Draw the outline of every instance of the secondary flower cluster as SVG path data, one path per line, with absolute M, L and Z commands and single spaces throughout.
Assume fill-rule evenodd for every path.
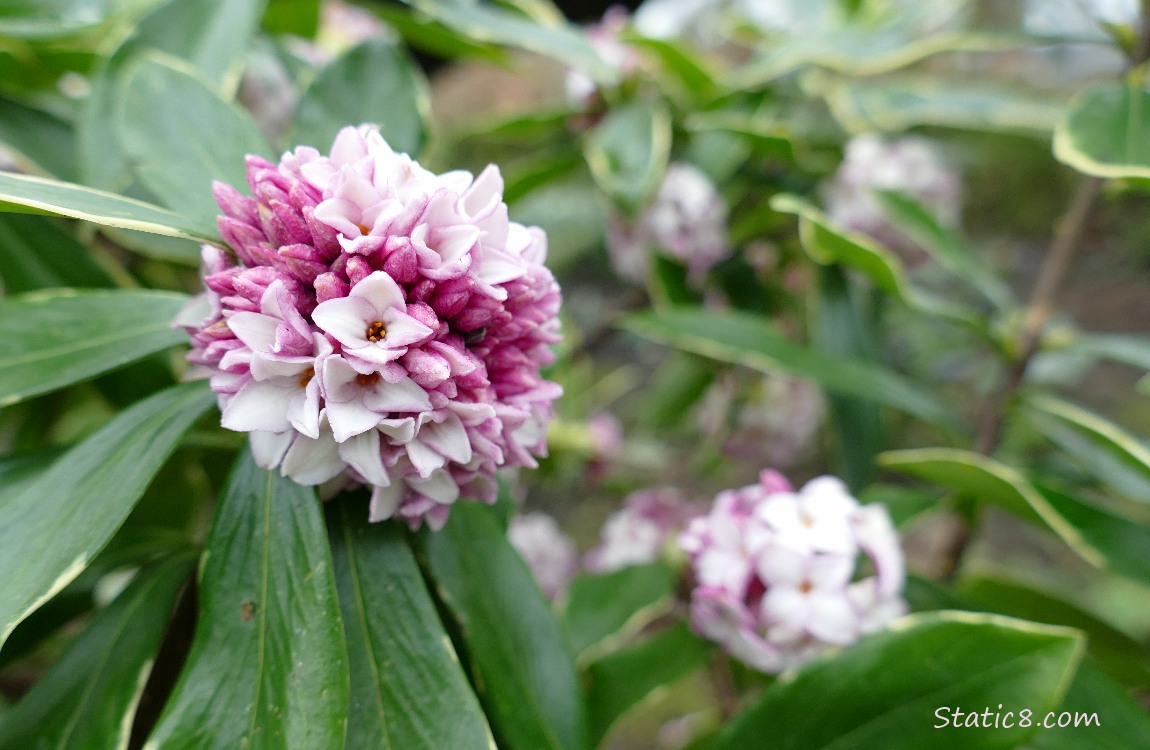
M 657 561 L 670 540 L 685 527 L 688 521 L 699 513 L 699 509 L 687 501 L 679 491 L 673 488 L 650 488 L 635 492 L 625 497 L 622 509 L 614 513 L 606 520 L 601 531 L 601 544 L 585 555 L 585 565 L 588 570 L 598 573 L 605 573 L 633 565 L 640 565 Z
M 800 664 L 827 648 L 846 645 L 902 614 L 906 607 L 900 596 L 906 575 L 899 541 L 884 506 L 858 504 L 840 480 L 830 477 L 815 478 L 796 493 L 783 476 L 767 470 L 755 485 L 719 493 L 708 516 L 695 519 L 680 537 L 680 546 L 688 553 L 696 584 L 691 596 L 691 621 L 696 631 L 726 648 L 735 657 L 760 671 L 776 673 Z M 856 560 L 862 555 L 874 574 L 859 578 Z
M 445 523 L 450 505 L 461 496 L 494 501 L 494 471 L 501 466 L 533 466 L 546 449 L 545 432 L 560 387 L 541 378 L 540 367 L 554 361 L 549 345 L 558 341 L 559 288 L 544 264 L 547 242 L 542 230 L 509 221 L 498 168 L 490 166 L 476 177 L 463 170 L 436 175 L 388 146 L 376 129 L 368 126 L 341 130 L 328 157 L 303 145 L 284 155 L 278 165 L 255 156 L 247 159 L 250 198 L 218 182 L 213 191 L 223 213 L 217 224 L 229 250 L 204 246 L 206 308 L 182 316 L 192 335 L 191 361 L 209 368 L 227 429 L 249 432 L 256 461 L 303 484 L 316 485 L 340 478 L 373 486 L 369 517 L 378 521 L 398 514 L 415 527 L 424 519 L 435 528 Z

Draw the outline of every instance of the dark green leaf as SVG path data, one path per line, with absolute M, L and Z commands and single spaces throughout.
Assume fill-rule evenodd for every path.
M 1088 654 L 1109 672 L 1128 684 L 1146 687 L 1150 686 L 1150 663 L 1145 646 L 1118 629 L 1070 603 L 1045 593 L 1008 580 L 988 577 L 964 578 L 960 583 L 959 594 L 972 607 L 1033 621 L 1076 628 L 1083 631 L 1088 637 Z
M 131 160 L 136 176 L 162 203 L 201 224 L 213 224 L 220 211 L 212 195 L 212 181 L 217 180 L 236 186 L 246 186 L 245 156 L 252 154 L 269 156 L 269 148 L 251 118 L 219 97 L 210 84 L 180 60 L 155 53 L 143 54 L 125 75 L 123 98 L 119 112 L 120 142 Z
M 342 748 L 349 706 L 348 662 L 336 588 L 321 509 L 314 490 L 258 468 L 247 450 L 243 450 L 222 496 L 206 545 L 200 573 L 200 609 L 195 639 L 180 679 L 146 747 L 232 750 L 236 748 Z
M 1060 705 L 1082 653 L 1083 642 L 1078 632 L 996 616 L 946 612 L 911 616 L 833 656 L 821 659 L 767 688 L 761 698 L 734 720 L 715 746 L 716 750 L 748 750 L 768 747 L 783 750 L 853 750 L 857 748 L 881 748 L 885 750 L 984 750 L 1013 748 L 1035 732 L 1035 728 L 978 729 L 948 726 L 955 708 L 967 713 L 1002 704 L 1003 712 L 1029 710 L 1041 714 Z
M 449 520 L 441 532 L 424 532 L 419 539 L 440 598 L 458 623 L 475 675 L 480 697 L 501 747 L 511 750 L 586 750 L 587 730 L 577 674 L 562 630 L 518 553 L 511 546 L 491 509 L 471 501 L 454 504 Z
M 441 623 L 418 566 L 400 528 L 394 523 L 367 523 L 366 503 L 357 495 L 330 502 L 327 515 L 334 564 L 349 654 L 351 695 L 346 746 L 392 750 L 488 750 L 494 743 L 481 709 Z
M 171 321 L 188 299 L 181 294 L 156 291 L 80 291 L 62 290 L 0 300 L 0 339 L 6 342 L 0 360 L 0 406 L 11 404 L 33 395 L 52 391 L 90 378 L 186 341 L 186 333 L 171 328 Z
M 839 266 L 828 266 L 816 269 L 817 297 L 811 336 L 813 345 L 829 355 L 854 359 L 872 366 L 876 363 L 874 335 L 867 324 L 869 317 L 860 308 L 859 301 L 844 270 Z M 836 445 L 843 476 L 850 487 L 859 488 L 867 484 L 874 472 L 874 457 L 883 449 L 885 438 L 880 407 L 876 402 L 849 396 L 831 394 L 828 401 L 837 439 Z
M 39 213 L 80 219 L 103 225 L 190 239 L 202 242 L 219 242 L 213 215 L 212 221 L 196 220 L 147 203 L 70 183 L 4 172 L 0 172 L 0 212 Z
M 136 59 L 148 50 L 159 51 L 187 61 L 224 93 L 234 90 L 242 62 L 257 27 L 265 0 L 167 0 L 141 19 L 134 32 L 114 53 L 93 77 L 93 88 L 82 114 L 78 140 L 81 169 L 85 182 L 99 188 L 117 191 L 126 189 L 131 179 L 127 156 L 119 144 L 118 113 L 122 105 L 124 76 Z
M 0 489 L 0 568 L 6 572 L 0 580 L 0 645 L 22 619 L 74 579 L 112 536 L 185 432 L 215 400 L 203 381 L 171 388 L 136 404 L 56 460 L 51 467 L 10 497 Z
M 812 205 L 794 195 L 780 194 L 772 199 L 770 205 L 775 211 L 794 214 L 800 217 L 800 235 L 804 249 L 814 262 L 824 265 L 840 263 L 865 274 L 879 290 L 896 297 L 917 311 L 973 326 L 979 326 L 979 317 L 973 312 L 944 300 L 937 299 L 911 284 L 907 278 L 904 266 L 897 256 L 864 235 L 836 228 L 825 214 Z
M 321 0 L 269 0 L 261 24 L 264 30 L 274 33 L 285 33 L 307 38 L 314 38 L 319 28 L 321 12 Z
M 98 614 L 12 711 L 0 718 L 0 747 L 70 750 L 103 750 L 127 745 L 136 707 L 153 663 L 175 599 L 193 567 L 191 558 L 171 558 L 144 569 L 108 607 Z
M 1132 78 L 1127 84 L 1101 84 L 1081 92 L 1071 103 L 1065 116 L 1054 131 L 1054 154 L 1057 159 L 1085 174 L 1110 178 L 1150 178 L 1150 115 L 1150 93 Z
M 606 574 L 583 574 L 576 578 L 569 587 L 564 615 L 567 631 L 576 655 L 583 660 L 634 634 L 657 617 L 670 611 L 674 594 L 674 578 L 670 569 L 662 564 L 629 566 Z
M 1132 520 L 1048 488 L 1038 488 L 1013 468 L 981 455 L 956 449 L 931 448 L 887 452 L 879 457 L 880 465 L 947 487 L 972 500 L 996 504 L 1026 520 L 1045 527 L 1065 542 L 1073 551 L 1090 564 L 1145 582 L 1150 582 L 1150 558 L 1141 552 L 1150 548 L 1150 530 Z
M 899 409 L 928 421 L 948 425 L 954 420 L 931 392 L 885 368 L 804 348 L 788 341 L 771 326 L 769 320 L 758 316 L 735 312 L 700 310 L 672 310 L 632 315 L 623 322 L 625 327 L 643 336 L 677 348 L 724 362 L 741 365 L 769 374 L 784 372 L 813 380 L 831 392 L 866 398 Z
M 917 242 L 938 264 L 969 284 L 999 308 L 1008 308 L 1014 304 L 1014 298 L 1008 286 L 978 262 L 972 251 L 955 232 L 942 226 L 931 212 L 907 194 L 893 191 L 878 191 L 876 195 L 888 219 Z
M 36 216 L 0 214 L 0 277 L 5 293 L 10 295 L 53 287 L 104 287 L 115 285 L 105 270 L 93 261 L 88 249 L 52 221 Z
M 1098 671 L 1084 664 L 1079 669 L 1065 699 L 1058 710 L 1058 715 L 1048 720 L 1054 725 L 1064 721 L 1067 725 L 1044 730 L 1032 741 L 1031 746 L 1035 750 L 1128 750 L 1144 745 L 1150 734 L 1150 714 L 1124 691 Z M 1069 717 L 1064 718 L 1063 712 L 1070 712 Z
M 693 635 L 686 623 L 678 623 L 624 650 L 614 652 L 590 664 L 587 669 L 588 687 L 588 709 L 593 745 L 597 746 L 610 728 L 621 716 L 658 690 L 666 688 L 704 664 L 712 651 L 712 646 Z
M 346 126 L 373 123 L 380 125 L 382 135 L 394 150 L 417 156 L 422 149 L 430 107 L 426 81 L 401 48 L 382 39 L 373 39 L 353 48 L 324 68 L 304 93 L 298 105 L 289 142 L 296 144 L 307 144 L 326 152 L 340 129 Z
M 75 146 L 73 129 L 69 124 L 46 112 L 22 104 L 0 96 L 0 140 L 34 164 L 42 171 L 57 178 L 71 180 L 75 179 Z
M 369 9 L 380 17 L 399 34 L 410 47 L 447 60 L 472 58 L 496 64 L 506 64 L 508 56 L 504 50 L 490 43 L 474 40 L 452 28 L 436 21 L 422 13 L 397 5 L 372 4 Z
M 664 108 L 652 102 L 636 101 L 612 110 L 596 127 L 587 139 L 585 155 L 592 174 L 602 190 L 628 212 L 638 211 L 657 188 L 666 169 L 672 140 L 672 125 L 670 116 Z
M 1038 419 L 1034 420 L 1039 428 L 1054 428 L 1044 430 L 1049 437 L 1084 459 L 1088 470 L 1092 470 L 1105 482 L 1113 482 L 1117 475 L 1115 486 L 1137 489 L 1137 494 L 1131 494 L 1131 498 L 1150 503 L 1150 452 L 1143 443 L 1114 423 L 1073 404 L 1048 396 L 1035 396 L 1027 400 L 1027 406 L 1036 412 Z
M 439 0 L 403 0 L 409 5 L 474 42 L 511 46 L 553 58 L 570 66 L 584 71 L 600 82 L 611 83 L 617 78 L 614 69 L 605 63 L 583 33 L 567 25 L 540 24 L 521 14 L 484 2 L 443 2 Z

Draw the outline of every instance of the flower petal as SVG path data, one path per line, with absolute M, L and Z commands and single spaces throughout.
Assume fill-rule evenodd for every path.
M 402 313 L 406 308 L 403 293 L 392 277 L 383 271 L 375 271 L 364 278 L 352 288 L 349 294 L 349 298 L 359 298 L 371 304 L 374 313 L 382 318 L 383 313 L 392 308 L 398 308 Z
M 299 389 L 284 387 L 276 381 L 257 381 L 253 380 L 241 388 L 229 401 L 222 411 L 221 425 L 227 429 L 244 432 L 258 431 L 281 432 L 289 430 L 291 426 L 287 415 L 291 399 Z
M 375 320 L 375 311 L 367 300 L 354 296 L 328 300 L 319 304 L 312 313 L 312 319 L 319 328 L 335 337 L 344 346 L 354 349 L 364 347 L 369 344 L 366 337 L 367 326 Z
M 395 383 L 389 383 L 381 378 L 377 384 L 363 394 L 363 403 L 372 410 L 379 413 L 394 412 L 424 412 L 432 408 L 429 398 L 426 392 L 409 377 Z

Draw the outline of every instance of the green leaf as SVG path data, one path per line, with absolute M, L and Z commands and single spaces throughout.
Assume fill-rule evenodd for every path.
M 119 144 L 118 115 L 122 102 L 125 73 L 139 56 L 150 50 L 162 52 L 187 61 L 226 95 L 238 84 L 240 70 L 261 16 L 264 0 L 167 0 L 143 17 L 130 37 L 125 40 L 93 77 L 93 88 L 81 116 L 78 141 L 81 170 L 85 182 L 95 187 L 117 191 L 126 189 L 131 179 L 127 155 Z
M 1150 178 L 1150 93 L 1143 89 L 1142 84 L 1132 79 L 1127 84 L 1102 84 L 1082 91 L 1071 102 L 1065 116 L 1058 124 L 1054 132 L 1053 151 L 1058 160 L 1085 174 L 1108 178 Z
M 291 34 L 310 39 L 314 38 L 320 26 L 321 4 L 320 0 L 269 0 L 261 25 L 264 30 L 272 33 Z
M 46 173 L 61 179 L 75 179 L 75 148 L 73 128 L 56 116 L 0 96 L 0 140 Z
M 1038 94 L 1034 90 L 1019 87 L 1009 88 L 1001 84 L 932 75 L 911 74 L 866 81 L 847 76 L 811 75 L 803 79 L 804 86 L 811 93 L 824 97 L 836 117 L 850 132 L 901 132 L 915 127 L 932 126 L 997 133 L 1016 133 L 1045 136 L 1053 130 L 1065 107 L 1065 97 L 1054 94 Z
M 958 592 L 966 604 L 983 610 L 1034 621 L 1075 628 L 1086 633 L 1088 654 L 1100 665 L 1127 684 L 1145 687 L 1150 686 L 1150 667 L 1146 647 L 1130 636 L 1095 616 L 1062 599 L 1006 579 L 984 576 L 962 579 Z
M 882 367 L 822 353 L 789 342 L 771 326 L 769 320 L 754 314 L 700 310 L 670 310 L 632 315 L 624 320 L 624 326 L 635 333 L 671 346 L 720 361 L 744 366 L 769 374 L 784 372 L 813 380 L 831 392 L 869 399 L 901 410 L 933 423 L 952 425 L 953 419 L 933 394 L 903 376 Z
M 120 142 L 132 161 L 136 176 L 162 203 L 201 224 L 213 224 L 220 211 L 212 195 L 212 181 L 217 180 L 236 186 L 246 186 L 245 156 L 252 154 L 269 156 L 269 148 L 251 118 L 219 97 L 210 84 L 180 60 L 155 53 L 144 54 L 125 75 L 124 92 L 119 112 Z
M 1133 499 L 1150 504 L 1150 452 L 1142 442 L 1112 422 L 1073 404 L 1048 396 L 1033 396 L 1026 401 L 1032 421 L 1044 434 L 1069 453 L 1078 457 L 1087 470 Z
M 4 172 L 0 172 L 0 212 L 39 213 L 80 219 L 103 225 L 189 239 L 201 242 L 219 242 L 214 219 L 210 221 L 196 220 L 144 202 L 70 183 Z
M 495 747 L 486 720 L 440 621 L 417 564 L 401 529 L 394 523 L 367 523 L 366 503 L 357 494 L 329 503 L 327 517 L 335 572 L 348 647 L 351 687 L 346 746 L 403 750 L 485 750 Z
M 101 287 L 114 286 L 114 282 L 103 268 L 93 261 L 88 249 L 54 222 L 41 217 L 0 214 L 0 279 L 5 293 L 9 295 L 53 287 Z
M 473 501 L 454 504 L 449 520 L 441 532 L 425 531 L 418 537 L 437 593 L 459 626 L 480 696 L 501 748 L 508 750 L 585 750 L 588 744 L 586 723 L 577 674 L 561 628 L 518 553 L 512 548 L 491 509 Z
M 136 708 L 160 644 L 175 599 L 192 569 L 192 561 L 186 557 L 167 559 L 141 571 L 118 597 L 94 618 L 13 710 L 0 718 L 0 746 L 68 750 L 100 750 L 127 746 Z
M 145 748 L 231 749 L 238 748 L 342 748 L 349 706 L 347 654 L 323 517 L 315 491 L 257 467 L 247 449 L 242 451 L 220 501 L 206 544 L 200 572 L 200 610 L 194 643 L 177 685 Z
M 12 496 L 0 489 L 0 568 L 6 572 L 0 580 L 0 646 L 18 623 L 77 576 L 116 531 L 185 432 L 215 400 L 203 381 L 177 386 L 145 399 L 117 416 L 104 427 L 64 454 L 47 470 Z
M 589 179 L 581 174 L 578 178 L 549 183 L 530 192 L 510 206 L 511 219 L 526 225 L 538 225 L 548 233 L 548 266 L 557 271 L 569 267 L 586 253 L 601 245 L 603 238 L 604 210 Z
M 875 363 L 874 335 L 868 324 L 871 316 L 864 314 L 845 271 L 839 266 L 829 266 L 816 269 L 816 285 L 815 309 L 811 326 L 812 343 L 828 355 L 853 358 L 871 365 Z M 874 471 L 874 458 L 884 446 L 885 437 L 881 411 L 878 404 L 870 400 L 835 394 L 831 394 L 828 400 L 837 439 L 836 447 L 844 478 L 850 487 L 859 488 L 868 483 Z
M 510 46 L 549 57 L 585 72 L 602 83 L 613 83 L 617 76 L 615 70 L 604 61 L 582 32 L 566 24 L 543 25 L 523 15 L 485 2 L 443 2 L 439 0 L 403 0 L 406 4 L 459 33 L 470 41 Z
M 759 154 L 781 158 L 792 163 L 795 157 L 795 145 L 792 135 L 783 127 L 772 122 L 758 114 L 731 110 L 731 111 L 697 112 L 687 116 L 684 124 L 687 129 L 695 133 L 706 134 L 732 134 L 752 145 Z
M 94 2 L 90 0 L 6 0 L 0 7 L 0 36 L 17 37 L 32 40 L 66 37 L 102 24 L 107 18 L 110 3 L 105 0 Z
M 890 72 L 943 52 L 1008 50 L 1033 46 L 1040 42 L 1037 38 L 1016 33 L 953 31 L 925 33 L 913 28 L 913 20 L 908 15 L 907 22 L 891 24 L 880 28 L 866 28 L 862 25 L 822 29 L 815 33 L 792 35 L 782 42 L 764 47 L 766 52 L 729 76 L 728 86 L 734 90 L 757 89 L 774 80 L 806 66 L 819 66 L 852 76 L 867 76 Z
M 171 322 L 187 300 L 185 296 L 171 292 L 104 290 L 81 291 L 59 290 L 0 301 L 0 339 L 6 342 L 0 360 L 0 406 L 12 404 L 31 396 L 52 391 L 93 377 L 186 341 L 186 333 L 172 328 Z
M 1065 347 L 1074 352 L 1127 364 L 1145 370 L 1150 370 L 1150 337 L 1127 334 L 1099 334 L 1081 332 Z
M 902 263 L 894 253 L 876 244 L 865 235 L 836 228 L 824 213 L 809 203 L 793 195 L 780 193 L 769 202 L 773 210 L 800 216 L 800 235 L 804 249 L 814 262 L 824 265 L 839 263 L 846 265 L 866 275 L 878 289 L 899 299 L 915 310 L 978 328 L 980 317 L 970 310 L 933 297 L 912 285 L 908 280 Z
M 941 725 L 944 716 L 950 722 L 954 708 L 967 713 L 1002 704 L 1002 712 L 1028 709 L 1041 714 L 1059 705 L 1069 685 L 1083 650 L 1082 636 L 1075 631 L 996 616 L 954 612 L 909 616 L 832 657 L 820 659 L 769 687 L 751 707 L 734 719 L 713 750 L 748 750 L 768 747 L 789 750 L 851 750 L 855 748 L 881 748 L 885 750 L 993 750 L 1013 748 L 1037 731 L 1034 727 L 979 729 Z
M 630 566 L 604 574 L 583 574 L 574 579 L 569 588 L 564 613 L 566 629 L 575 652 L 582 661 L 628 637 L 638 633 L 643 627 L 670 610 L 674 602 L 674 577 L 667 565 L 655 564 Z
M 656 103 L 638 100 L 614 109 L 591 132 L 586 142 L 585 155 L 592 174 L 601 189 L 624 209 L 631 212 L 638 211 L 657 188 L 667 166 L 672 138 L 672 123 L 668 112 Z
M 674 683 L 705 664 L 714 647 L 692 634 L 686 623 L 677 623 L 626 649 L 612 653 L 590 664 L 587 669 L 588 710 L 593 746 L 597 746 L 610 728 L 618 719 L 653 694 L 665 690 Z
M 368 8 L 401 35 L 408 46 L 446 60 L 471 58 L 497 64 L 506 64 L 509 58 L 504 50 L 490 43 L 477 41 L 444 24 L 438 22 L 421 13 L 399 5 L 373 4 Z
M 875 195 L 889 220 L 913 239 L 941 266 L 970 285 L 998 308 L 1008 308 L 1014 305 L 1014 297 L 1008 285 L 979 263 L 970 247 L 953 231 L 942 226 L 924 206 L 905 193 L 893 191 L 877 191 Z
M 430 104 L 427 84 L 418 69 L 399 46 L 377 38 L 356 46 L 325 67 L 305 91 L 298 105 L 289 142 L 293 144 L 307 144 L 326 151 L 342 127 L 365 123 L 378 124 L 385 139 L 394 150 L 416 156 L 420 153 L 425 137 Z
M 1044 730 L 1031 742 L 1033 750 L 1126 750 L 1142 746 L 1150 735 L 1150 714 L 1122 689 L 1098 671 L 1085 664 L 1080 667 L 1056 716 L 1050 720 L 1053 724 L 1063 721 L 1063 711 L 1072 715 L 1065 719 L 1067 725 Z M 1082 720 L 1077 727 L 1073 723 L 1076 719 Z
M 940 492 L 925 491 L 920 488 L 889 484 L 872 484 L 861 491 L 859 498 L 863 504 L 881 504 L 886 507 L 896 528 L 903 529 L 925 514 L 939 507 L 940 503 Z
M 1150 530 L 1124 517 L 1047 488 L 1039 488 L 1014 469 L 984 456 L 963 450 L 940 448 L 929 448 L 887 452 L 879 457 L 880 465 L 952 489 L 961 495 L 977 501 L 996 504 L 1026 520 L 1045 527 L 1065 542 L 1073 551 L 1090 564 L 1145 582 L 1150 582 L 1150 558 L 1141 552 L 1150 548 Z
M 624 33 L 620 39 L 628 45 L 648 50 L 659 59 L 664 69 L 676 79 L 696 101 L 705 101 L 715 96 L 718 91 L 715 74 L 703 59 L 692 54 L 681 44 L 661 39 L 648 38 L 635 34 Z

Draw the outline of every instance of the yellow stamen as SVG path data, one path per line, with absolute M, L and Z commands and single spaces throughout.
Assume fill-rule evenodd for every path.
M 377 384 L 380 379 L 380 372 L 373 372 L 369 374 L 360 374 L 356 376 L 356 382 L 360 385 L 366 387 Z
M 386 335 L 386 328 L 384 323 L 380 321 L 374 321 L 368 325 L 365 335 L 369 342 L 378 342 L 384 339 Z

